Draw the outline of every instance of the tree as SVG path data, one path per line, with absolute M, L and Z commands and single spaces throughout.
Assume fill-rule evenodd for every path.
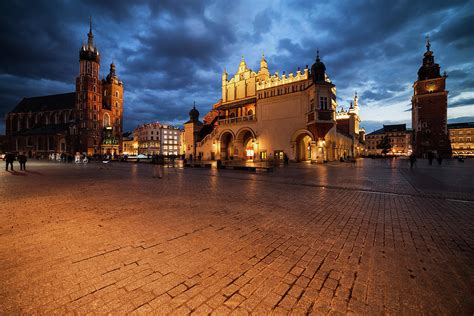
M 382 154 L 387 154 L 390 150 L 392 147 L 392 145 L 388 136 L 386 135 L 385 135 L 382 140 L 377 146 L 378 149 L 382 149 Z

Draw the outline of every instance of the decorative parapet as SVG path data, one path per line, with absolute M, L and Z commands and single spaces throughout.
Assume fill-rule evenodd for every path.
M 297 71 L 295 76 L 292 72 L 288 75 L 284 74 L 280 77 L 278 73 L 277 71 L 276 73 L 264 81 L 257 83 L 257 90 L 261 90 L 275 87 L 291 83 L 299 82 L 300 81 L 307 80 L 309 77 L 309 73 L 308 68 L 305 68 L 303 72 L 299 70 Z

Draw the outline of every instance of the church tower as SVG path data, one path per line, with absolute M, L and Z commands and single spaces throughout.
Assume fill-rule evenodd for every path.
M 86 45 L 82 45 L 79 53 L 80 69 L 80 73 L 76 80 L 76 111 L 79 124 L 79 135 L 81 135 L 79 141 L 79 149 L 81 153 L 86 152 L 89 156 L 99 152 L 101 139 L 101 134 L 100 113 L 102 105 L 102 85 L 99 79 L 100 63 L 100 56 L 98 51 L 93 42 L 92 23 L 90 19 L 90 29 L 88 35 L 88 41 Z
M 102 80 L 103 99 L 101 111 L 102 125 L 102 143 L 101 145 L 103 154 L 118 154 L 122 151 L 120 146 L 122 142 L 123 110 L 123 84 L 116 74 L 116 67 L 113 62 L 110 66 L 110 71 L 106 78 Z
M 446 91 L 445 86 L 447 75 L 440 76 L 440 68 L 439 64 L 435 63 L 433 53 L 430 49 L 431 45 L 428 37 L 426 43 L 426 51 L 424 54 L 423 63 L 418 72 L 418 80 L 413 83 L 414 93 L 412 100 L 412 111 L 413 143 L 413 149 L 416 156 L 421 157 L 426 157 L 430 151 L 444 157 L 451 157 L 451 147 L 448 134 L 447 125 L 447 99 L 448 91 Z

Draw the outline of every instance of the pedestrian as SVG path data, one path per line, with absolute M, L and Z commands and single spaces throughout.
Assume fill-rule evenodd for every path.
M 416 162 L 416 158 L 415 154 L 412 153 L 409 158 L 410 164 L 410 165 L 411 170 Z
M 432 151 L 429 151 L 428 153 L 428 157 L 429 165 L 432 165 L 434 157 L 434 155 Z
M 154 168 L 153 177 L 156 178 L 158 177 L 160 180 L 163 176 L 164 170 L 164 166 L 165 162 L 163 157 L 162 155 L 158 155 L 154 161 Z
M 26 155 L 22 153 L 18 156 L 18 160 L 20 165 L 20 170 L 26 171 L 26 165 L 27 159 Z
M 288 165 L 289 161 L 289 159 L 286 153 L 284 153 L 284 165 Z
M 442 163 L 442 156 L 438 154 L 437 159 L 438 164 L 441 165 Z
M 6 165 L 5 170 L 8 171 L 8 167 L 10 164 L 11 171 L 13 171 L 13 163 L 15 159 L 15 155 L 11 153 L 7 153 L 4 158 Z

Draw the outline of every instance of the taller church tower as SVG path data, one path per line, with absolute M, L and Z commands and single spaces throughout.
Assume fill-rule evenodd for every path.
M 413 143 L 413 151 L 417 157 L 426 157 L 429 152 L 436 153 L 442 157 L 451 157 L 451 147 L 448 134 L 447 125 L 447 98 L 448 92 L 445 88 L 447 75 L 440 76 L 440 65 L 434 62 L 434 57 L 433 53 L 430 49 L 430 41 L 427 37 L 426 50 L 424 54 L 423 63 L 418 72 L 418 80 L 413 83 L 414 93 L 412 100 L 412 111 Z
M 86 152 L 89 156 L 99 152 L 101 139 L 101 132 L 100 115 L 102 104 L 102 85 L 99 79 L 100 63 L 100 56 L 98 51 L 93 42 L 92 23 L 90 20 L 90 29 L 88 35 L 88 40 L 87 44 L 82 46 L 79 53 L 80 69 L 80 73 L 76 80 L 76 111 L 79 124 L 79 135 L 81 135 L 79 141 L 79 151 Z

